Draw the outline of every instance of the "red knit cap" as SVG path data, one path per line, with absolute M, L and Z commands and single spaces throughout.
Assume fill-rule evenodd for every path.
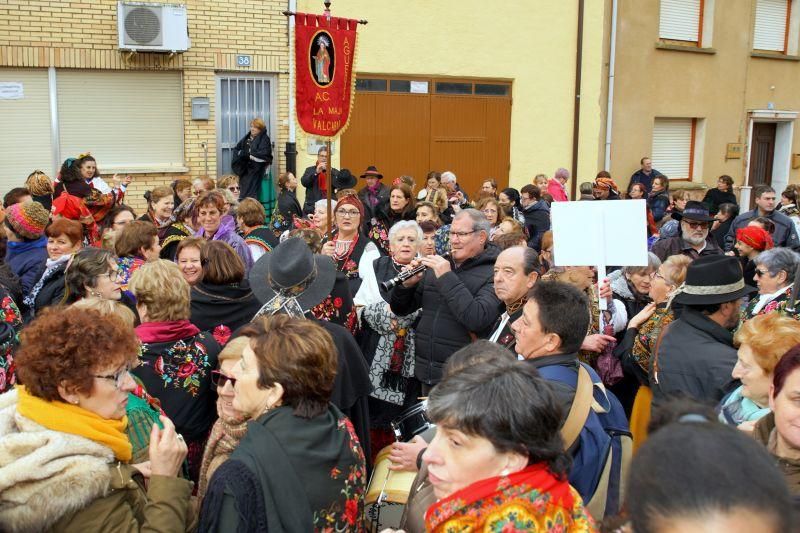
M 773 248 L 774 244 L 771 234 L 762 228 L 755 226 L 748 226 L 736 230 L 736 236 L 737 240 L 751 247 L 759 252 Z

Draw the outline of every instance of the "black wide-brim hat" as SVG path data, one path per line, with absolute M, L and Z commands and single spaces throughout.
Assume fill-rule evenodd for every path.
M 371 177 L 375 177 L 379 179 L 383 179 L 383 175 L 379 172 L 375 166 L 370 165 L 360 177 L 363 178 Z
M 349 169 L 340 169 L 334 178 L 333 183 L 334 189 L 337 191 L 348 189 L 355 188 L 357 184 L 357 178 L 353 175 Z
M 691 305 L 708 305 L 719 304 L 732 301 L 755 292 L 757 288 L 745 284 L 740 262 L 734 257 L 722 255 L 711 255 L 698 258 L 688 266 L 684 284 L 680 287 L 673 301 L 677 303 Z
M 672 213 L 672 218 L 679 221 L 683 219 L 704 222 L 712 222 L 716 219 L 712 216 L 710 216 L 708 208 L 702 202 L 696 201 L 688 201 L 682 213 L 677 211 Z
M 270 252 L 265 253 L 251 268 L 248 278 L 253 292 L 261 303 L 265 304 L 277 296 L 279 290 L 283 289 L 284 293 L 294 297 L 304 312 L 306 312 L 322 301 L 330 294 L 336 280 L 336 267 L 330 257 L 313 254 L 306 243 L 300 237 L 292 237 L 279 244 Z

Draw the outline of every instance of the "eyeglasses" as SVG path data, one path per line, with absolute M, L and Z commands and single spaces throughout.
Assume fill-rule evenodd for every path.
M 361 213 L 357 210 L 338 210 L 337 209 L 336 214 L 345 218 L 351 218 L 358 217 Z
M 457 232 L 451 231 L 450 230 L 449 235 L 451 239 L 457 237 L 460 239 L 462 239 L 476 232 L 476 230 L 471 230 L 473 231 L 463 232 Z
M 216 388 L 220 389 L 224 388 L 225 384 L 229 382 L 233 388 L 236 383 L 236 379 L 232 377 L 228 376 L 220 371 L 215 370 L 211 372 L 211 379 L 212 385 Z
M 121 389 L 123 385 L 125 380 L 133 368 L 139 365 L 128 365 L 116 373 L 111 375 L 93 375 L 92 377 L 96 378 L 109 380 L 114 382 L 116 389 Z
M 765 270 L 759 269 L 755 269 L 754 274 L 755 272 L 755 276 L 760 277 L 770 274 L 768 270 L 764 269 Z
M 238 192 L 240 191 L 240 187 L 238 186 L 229 186 L 227 189 L 232 192 Z
M 658 272 L 657 271 L 652 274 L 652 278 L 654 279 L 655 278 L 661 279 L 661 280 L 666 282 L 666 278 Z
M 104 274 L 101 274 L 97 277 L 108 277 L 109 281 L 113 282 L 120 281 L 122 274 L 123 273 L 119 270 L 111 270 Z
M 708 226 L 708 222 L 693 221 L 685 220 L 684 222 L 692 229 L 704 229 Z

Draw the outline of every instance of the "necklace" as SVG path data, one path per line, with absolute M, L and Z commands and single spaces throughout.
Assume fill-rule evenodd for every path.
M 509 316 L 513 314 L 519 310 L 527 301 L 527 297 L 523 295 L 523 297 L 516 301 L 512 303 L 507 305 L 506 311 Z

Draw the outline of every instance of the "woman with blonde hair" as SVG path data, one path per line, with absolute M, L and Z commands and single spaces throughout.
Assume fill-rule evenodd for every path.
M 248 416 L 240 411 L 233 407 L 235 378 L 233 376 L 235 366 L 240 362 L 244 350 L 249 344 L 249 338 L 242 336 L 232 340 L 223 348 L 218 357 L 219 369 L 211 371 L 211 379 L 213 387 L 217 393 L 217 399 L 216 406 L 218 418 L 212 427 L 204 453 L 200 469 L 198 488 L 198 500 L 202 502 L 208 485 L 208 481 L 212 478 L 218 467 L 228 459 L 246 433 Z
M 248 133 L 239 141 L 234 149 L 234 154 L 231 166 L 234 173 L 239 177 L 240 189 L 239 198 L 253 198 L 257 200 L 266 168 L 272 164 L 272 152 L 271 141 L 264 120 L 260 118 L 256 118 L 251 121 Z
M 739 345 L 737 361 L 731 375 L 740 381 L 741 385 L 724 397 L 718 407 L 720 421 L 737 426 L 741 429 L 752 430 L 756 421 L 770 412 L 769 403 L 769 393 L 775 367 L 782 356 L 792 348 L 800 343 L 800 322 L 791 317 L 784 316 L 779 313 L 770 313 L 763 315 L 759 315 L 743 323 L 734 336 L 734 342 Z
M 176 429 L 184 438 L 189 450 L 189 478 L 197 482 L 205 441 L 216 417 L 215 395 L 211 387 L 211 371 L 216 368 L 220 346 L 210 333 L 201 331 L 189 321 L 190 311 L 190 288 L 175 263 L 160 259 L 141 266 L 132 276 L 130 288 L 136 299 L 136 307 L 142 323 L 134 330 L 141 343 L 140 358 L 141 364 L 133 372 L 150 392 L 158 398 L 164 411 L 175 424 Z

